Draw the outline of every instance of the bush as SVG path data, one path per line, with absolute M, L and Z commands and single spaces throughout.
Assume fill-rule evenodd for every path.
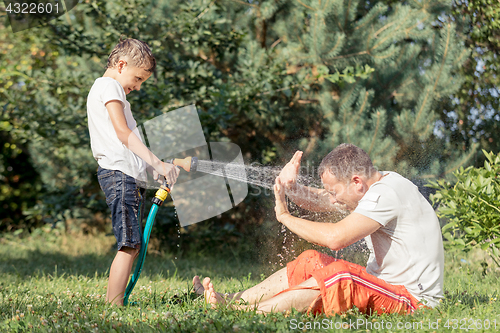
M 455 184 L 442 180 L 431 182 L 428 186 L 437 189 L 436 193 L 429 197 L 434 204 L 439 204 L 438 217 L 448 220 L 442 229 L 443 235 L 447 241 L 445 245 L 449 248 L 453 248 L 468 251 L 475 247 L 480 247 L 488 252 L 497 265 L 500 266 L 500 187 L 500 154 L 495 156 L 492 152 L 488 153 L 483 150 L 486 160 L 482 168 L 469 167 L 465 169 L 462 167 L 453 173 L 457 180 Z

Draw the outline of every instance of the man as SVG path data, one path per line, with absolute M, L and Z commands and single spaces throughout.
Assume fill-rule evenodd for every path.
M 205 278 L 202 284 L 197 276 L 193 279 L 196 292 L 205 292 L 206 300 L 213 304 L 242 300 L 250 304 L 237 307 L 265 312 L 283 311 L 295 308 L 300 311 L 323 312 L 328 315 L 340 314 L 355 306 L 363 313 L 410 313 L 422 306 L 435 307 L 442 297 L 444 256 L 439 222 L 431 206 L 413 183 L 394 172 L 378 172 L 373 166 L 367 153 L 352 144 L 341 144 L 326 156 L 320 164 L 319 171 L 325 189 L 315 189 L 302 186 L 296 183 L 302 152 L 297 152 L 277 177 L 274 188 L 276 201 L 276 218 L 293 232 L 308 241 L 335 250 L 339 250 L 364 238 L 370 251 L 370 255 L 366 268 L 310 250 L 303 253 L 283 269 L 275 273 L 261 283 L 245 291 L 227 295 L 216 293 L 209 277 Z M 337 224 L 313 222 L 292 216 L 286 206 L 285 191 L 294 202 L 303 208 L 315 211 L 334 211 L 340 205 L 352 212 Z

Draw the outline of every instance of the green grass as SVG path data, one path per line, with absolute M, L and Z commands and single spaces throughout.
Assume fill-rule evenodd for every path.
M 500 286 L 498 282 L 499 272 L 490 262 L 485 275 L 481 262 L 490 260 L 481 252 L 465 253 L 447 253 L 445 279 L 446 298 L 438 309 L 417 311 L 413 316 L 390 315 L 368 317 L 353 311 L 342 316 L 330 317 L 315 317 L 295 312 L 264 315 L 226 309 L 212 310 L 191 292 L 191 280 L 194 275 L 210 276 L 219 290 L 225 293 L 249 287 L 261 281 L 273 269 L 268 265 L 264 266 L 240 260 L 233 254 L 225 254 L 217 259 L 211 258 L 177 259 L 171 254 L 148 255 L 141 277 L 130 299 L 137 304 L 121 308 L 108 305 L 104 301 L 107 273 L 114 254 L 113 237 L 56 235 L 52 232 L 41 233 L 37 235 L 22 239 L 7 235 L 0 238 L 0 332 L 155 332 L 159 331 L 176 332 L 252 332 L 323 331 L 346 332 L 348 323 L 354 323 L 349 332 L 429 332 L 464 331 L 485 332 L 500 330 Z M 489 329 L 484 328 L 485 323 L 490 325 Z

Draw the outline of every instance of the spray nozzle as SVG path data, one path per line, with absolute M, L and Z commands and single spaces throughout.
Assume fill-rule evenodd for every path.
M 173 164 L 184 169 L 184 170 L 188 172 L 192 171 L 196 171 L 198 164 L 198 158 L 196 157 L 187 157 L 183 159 L 171 159 L 164 161 L 167 163 Z

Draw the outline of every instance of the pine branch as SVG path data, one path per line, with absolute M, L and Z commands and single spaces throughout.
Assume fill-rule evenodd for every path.
M 202 17 L 209 11 L 211 6 L 215 3 L 215 0 L 212 0 L 210 4 L 195 18 L 195 21 L 197 21 Z
M 352 120 L 353 124 L 354 122 L 353 129 L 354 130 L 355 130 L 357 126 L 358 122 L 358 120 L 361 116 L 361 115 L 364 111 L 368 99 L 369 93 L 368 91 L 365 91 L 365 94 L 362 105 L 361 105 L 360 109 L 357 114 L 355 119 Z
M 346 96 L 350 96 L 356 89 L 357 84 L 353 84 L 351 90 L 347 92 Z M 344 97 L 339 104 L 339 110 L 342 110 L 344 103 L 342 101 L 348 100 L 350 99 L 346 97 L 345 99 Z M 346 124 L 346 115 L 347 115 L 344 111 L 343 123 L 344 127 Z
M 457 57 L 453 63 L 452 67 L 458 67 L 460 63 L 461 64 L 462 64 L 464 60 L 462 59 L 468 56 L 470 52 L 466 49 L 463 49 L 459 57 Z
M 410 27 L 407 29 L 405 29 L 405 34 L 407 37 L 408 39 L 409 31 L 413 30 L 419 26 L 421 24 L 422 24 L 430 18 L 430 15 L 427 15 L 423 20 L 418 22 L 414 25 Z M 423 11 L 426 13 L 428 12 Z
M 295 0 L 303 6 L 313 11 L 314 11 L 314 8 L 308 6 L 303 3 L 299 0 Z
M 407 67 L 409 66 L 414 59 L 410 58 L 409 59 L 402 67 L 396 60 L 396 67 L 401 70 L 399 70 L 397 74 L 392 77 L 382 90 L 386 90 L 390 87 L 394 80 L 396 80 L 402 73 L 406 72 Z M 396 90 L 393 90 L 389 95 L 387 98 L 382 98 L 378 100 L 380 101 L 373 105 L 374 107 L 379 106 L 382 102 L 383 100 L 388 99 L 394 96 L 396 96 Z M 415 81 L 412 79 L 410 79 L 399 86 L 399 90 L 401 90 L 406 86 Z M 403 53 L 407 46 L 405 45 L 403 49 L 402 51 L 401 49 L 401 56 Z M 380 79 L 379 82 L 381 86 L 382 84 L 380 83 Z
M 340 36 L 338 36 L 336 43 L 328 52 L 326 52 L 327 57 L 330 54 L 334 53 L 334 52 L 339 46 L 340 44 L 341 46 L 341 41 L 344 39 Z M 343 46 L 343 43 L 342 44 Z
M 321 54 L 320 50 L 318 50 L 319 44 L 317 38 L 318 38 L 318 34 L 317 33 L 313 33 L 314 47 L 317 57 L 320 58 L 320 54 Z M 318 22 L 317 13 L 315 13 L 316 19 L 313 20 L 315 26 L 313 30 L 315 32 L 317 32 L 318 26 Z
M 391 58 L 393 54 L 397 52 L 398 51 L 395 47 L 394 50 L 392 53 L 389 53 L 383 56 L 380 56 L 372 55 L 373 58 L 380 59 L 384 59 Z
M 282 40 L 282 38 L 280 37 L 274 42 L 273 43 L 270 47 L 270 51 L 271 50 L 279 44 Z
M 372 10 L 377 12 L 371 13 L 371 10 L 369 14 L 370 14 L 374 17 L 378 17 L 379 16 L 381 12 L 385 11 L 388 9 L 385 7 L 374 7 Z M 372 21 L 370 20 L 364 20 L 366 21 L 362 24 L 357 26 L 352 30 L 355 31 L 359 29 L 362 28 L 366 25 Z
M 378 38 L 378 34 L 387 29 L 394 24 L 396 23 L 394 22 L 390 22 L 392 23 L 387 24 L 381 28 L 376 32 L 373 35 L 374 38 Z
M 417 113 L 417 115 L 413 128 L 415 130 L 418 123 L 418 121 L 420 117 L 421 116 L 428 99 L 431 94 L 435 91 L 439 81 L 439 79 L 442 73 L 448 53 L 449 45 L 451 37 L 451 26 L 449 23 L 448 26 L 447 32 L 448 32 L 446 41 L 444 55 L 443 53 L 440 69 L 438 72 L 438 74 L 433 87 L 432 90 L 426 89 L 427 93 L 426 94 L 423 102 L 420 109 Z
M 347 25 L 349 15 L 350 7 L 351 9 L 351 4 L 352 0 L 349 0 L 349 2 L 346 9 L 344 17 L 344 30 Z
M 259 9 L 258 8 L 258 6 L 254 4 L 248 3 L 243 1 L 237 0 L 229 0 L 240 4 L 246 5 L 251 7 Z
M 281 88 L 274 90 L 267 91 L 260 93 L 259 93 L 254 96 L 261 96 L 266 95 L 277 92 L 283 91 L 289 89 L 303 86 L 304 83 L 299 83 L 294 85 L 282 88 Z
M 318 136 L 316 132 L 315 131 L 311 131 L 313 132 L 311 136 L 308 144 L 304 151 L 305 156 L 307 156 L 313 151 L 314 151 L 318 141 Z
M 354 57 L 359 55 L 368 54 L 368 52 L 366 51 L 361 51 L 361 52 L 350 54 L 339 56 L 332 58 L 332 60 L 342 59 L 350 57 Z
M 374 50 L 381 45 L 382 45 L 389 39 L 394 37 L 390 34 L 388 34 L 388 36 L 384 38 L 383 38 L 376 44 L 370 49 L 370 54 L 372 50 Z M 401 24 L 395 27 L 396 30 L 400 30 L 398 29 L 404 24 Z
M 469 154 L 468 154 L 462 158 L 460 162 L 453 165 L 442 173 L 439 177 L 442 178 L 446 175 L 454 171 L 460 167 L 461 166 L 462 166 L 469 161 L 472 156 L 476 152 L 478 145 L 476 142 L 471 148 Z
M 375 143 L 379 128 L 380 122 L 380 113 L 381 112 L 377 111 L 377 120 L 374 133 L 372 137 L 372 141 L 369 149 L 367 153 L 370 155 L 372 150 Z

